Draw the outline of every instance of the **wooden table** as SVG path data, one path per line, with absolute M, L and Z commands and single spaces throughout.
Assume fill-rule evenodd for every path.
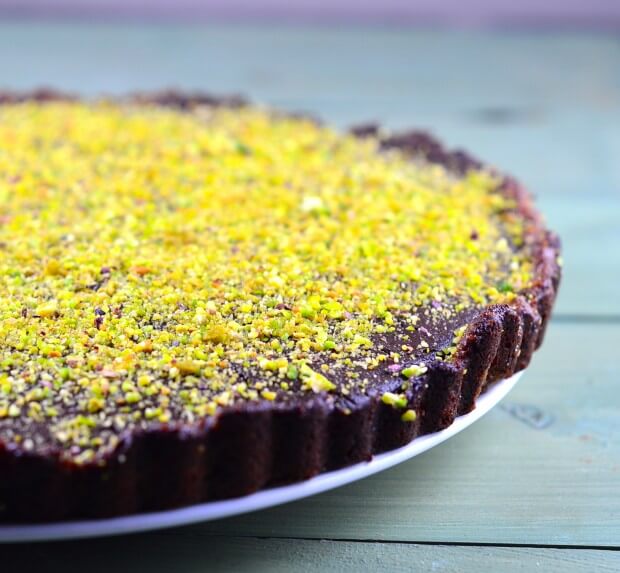
M 0 27 L 0 82 L 11 89 L 45 84 L 92 94 L 169 86 L 251 94 L 254 99 L 287 108 L 315 112 L 340 126 L 374 118 L 392 127 L 427 126 L 452 145 L 462 145 L 520 177 L 535 192 L 550 224 L 564 240 L 565 273 L 559 301 L 545 344 L 519 385 L 501 405 L 464 433 L 416 459 L 364 481 L 297 503 L 232 519 L 149 534 L 80 542 L 0 547 L 0 558 L 24 560 L 22 571 L 45 565 L 56 571 L 300 571 L 421 570 L 444 571 L 620 571 L 620 195 L 620 44 L 617 37 L 590 33 L 501 33 L 420 31 L 407 29 L 161 26 L 2 23 Z

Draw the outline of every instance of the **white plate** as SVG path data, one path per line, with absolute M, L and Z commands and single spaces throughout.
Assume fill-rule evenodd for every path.
M 212 520 L 245 513 L 278 505 L 310 496 L 359 480 L 414 457 L 443 442 L 461 431 L 483 416 L 508 394 L 522 373 L 518 373 L 512 377 L 496 384 L 479 398 L 475 410 L 456 419 L 453 424 L 444 430 L 417 438 L 405 446 L 376 456 L 370 461 L 319 475 L 304 482 L 268 489 L 240 498 L 206 503 L 173 510 L 141 514 L 109 519 L 82 521 L 73 521 L 36 525 L 0 525 L 0 542 L 51 540 L 104 536 L 151 530 Z

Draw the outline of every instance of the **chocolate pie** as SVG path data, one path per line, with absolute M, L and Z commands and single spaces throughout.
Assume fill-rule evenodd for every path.
M 167 93 L 89 102 L 42 93 L 0 97 L 0 522 L 96 518 L 157 510 L 245 495 L 270 486 L 304 480 L 319 473 L 370 459 L 373 454 L 402 446 L 418 436 L 448 427 L 457 415 L 471 411 L 484 388 L 525 368 L 542 340 L 560 279 L 559 240 L 545 228 L 526 191 L 514 181 L 461 152 L 448 151 L 427 134 L 413 131 L 393 135 L 367 125 L 344 134 L 310 119 L 255 107 L 238 100 Z

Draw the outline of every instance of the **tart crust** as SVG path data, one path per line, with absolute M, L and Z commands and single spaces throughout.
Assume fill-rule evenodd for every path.
M 432 362 L 427 372 L 403 390 L 391 379 L 385 389 L 406 394 L 408 407 L 418 412 L 415 422 L 402 422 L 400 412 L 381 401 L 381 393 L 351 399 L 350 412 L 344 412 L 320 395 L 296 398 L 286 403 L 264 401 L 225 407 L 213 416 L 194 424 L 168 423 L 151 430 L 127 431 L 114 451 L 83 465 L 60 459 L 57 454 L 27 453 L 0 442 L 0 522 L 44 522 L 82 518 L 101 518 L 180 507 L 203 502 L 246 495 L 266 487 L 305 480 L 317 474 L 370 459 L 375 454 L 403 446 L 416 437 L 448 427 L 456 416 L 474 410 L 477 397 L 489 386 L 527 367 L 535 350 L 541 345 L 562 274 L 558 260 L 561 245 L 557 236 L 545 228 L 526 190 L 512 178 L 502 176 L 501 191 L 516 201 L 518 213 L 531 224 L 528 239 L 533 246 L 534 270 L 532 283 L 510 303 L 487 306 L 470 320 L 451 362 Z M 483 164 L 465 152 L 448 150 L 428 134 L 414 130 L 384 137 L 377 126 L 367 125 L 352 129 L 354 135 L 379 137 L 383 148 L 396 148 L 461 174 Z M 132 96 L 133 101 L 190 109 L 196 105 L 244 105 L 243 99 L 166 92 Z M 71 97 L 44 90 L 25 94 L 0 93 L 0 104 L 22 101 L 49 101 Z

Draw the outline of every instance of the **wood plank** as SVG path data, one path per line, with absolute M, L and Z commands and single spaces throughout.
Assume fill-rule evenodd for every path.
M 446 115 L 445 121 L 463 119 L 471 125 L 477 119 L 491 126 L 517 124 L 536 125 L 544 119 L 563 115 L 573 136 L 581 135 L 576 129 L 607 126 L 601 115 L 592 127 L 575 110 L 588 109 L 604 114 L 617 108 L 620 98 L 618 81 L 620 49 L 614 35 L 514 33 L 510 34 L 351 27 L 192 26 L 52 24 L 0 23 L 0 69 L 7 85 L 25 88 L 44 83 L 89 94 L 123 92 L 133 89 L 157 89 L 167 85 L 221 91 L 242 91 L 269 103 L 288 106 L 307 105 L 328 115 L 328 119 L 342 124 L 365 120 L 379 111 L 382 121 L 428 125 L 426 118 Z M 581 137 L 559 143 L 579 145 Z
M 92 573 L 116 571 L 130 571 L 134 573 L 151 573 L 155 571 L 211 572 L 246 571 L 262 571 L 290 573 L 314 571 L 330 571 L 336 573 L 383 570 L 392 572 L 427 571 L 450 573 L 471 571 L 478 573 L 502 571 L 506 573 L 538 571 L 564 573 L 617 572 L 620 567 L 620 553 L 602 550 L 507 547 L 484 547 L 355 542 L 338 542 L 322 540 L 300 540 L 217 537 L 205 539 L 177 531 L 174 535 L 154 534 L 78 542 L 27 546 L 19 545 L 2 548 L 3 559 L 8 559 L 8 563 L 19 563 L 22 571 L 34 570 L 44 562 L 46 571 L 67 573 L 88 571 Z
M 618 221 L 620 214 L 620 192 L 617 198 L 590 197 L 585 194 L 568 198 L 555 194 L 548 195 L 540 194 L 537 198 L 537 204 L 544 215 L 550 228 L 559 233 L 562 240 L 563 276 L 554 316 L 560 319 L 567 316 L 574 317 L 582 316 L 615 317 L 620 320 L 620 297 L 618 296 L 620 280 L 620 225 Z
M 23 89 L 44 83 L 89 94 L 120 92 L 135 89 L 157 89 L 163 86 L 245 92 L 262 101 L 285 106 L 307 105 L 328 115 L 328 119 L 342 124 L 365 120 L 380 111 L 382 120 L 428 125 L 425 119 L 448 113 L 447 118 L 473 120 L 477 118 L 490 125 L 521 124 L 537 125 L 541 119 L 564 114 L 569 126 L 591 128 L 575 110 L 589 109 L 604 113 L 617 108 L 620 97 L 618 58 L 620 49 L 614 35 L 513 33 L 503 34 L 405 29 L 321 27 L 105 25 L 0 22 L 0 69 L 6 85 Z M 605 117 L 599 117 L 595 127 L 606 126 Z M 572 143 L 579 145 L 579 136 Z
M 202 537 L 216 534 L 341 539 L 372 539 L 404 541 L 620 546 L 620 417 L 620 395 L 617 390 L 619 325 L 592 326 L 557 323 L 551 327 L 544 345 L 527 374 L 504 403 L 475 425 L 444 444 L 411 461 L 364 481 L 306 500 L 254 514 L 189 528 L 187 534 Z
M 186 87 L 250 91 L 261 99 L 341 99 L 356 94 L 368 101 L 384 98 L 395 99 L 405 92 L 428 113 L 452 106 L 465 110 L 498 105 L 536 108 L 540 106 L 571 107 L 577 104 L 604 104 L 617 98 L 617 59 L 620 49 L 613 34 L 540 34 L 524 32 L 511 34 L 384 28 L 286 26 L 166 25 L 62 23 L 41 23 L 5 22 L 2 26 L 2 41 L 18 59 L 5 52 L 0 61 L 11 84 L 26 86 L 42 81 L 92 93 L 156 87 L 171 83 Z M 21 64 L 28 60 L 32 67 L 25 70 Z

